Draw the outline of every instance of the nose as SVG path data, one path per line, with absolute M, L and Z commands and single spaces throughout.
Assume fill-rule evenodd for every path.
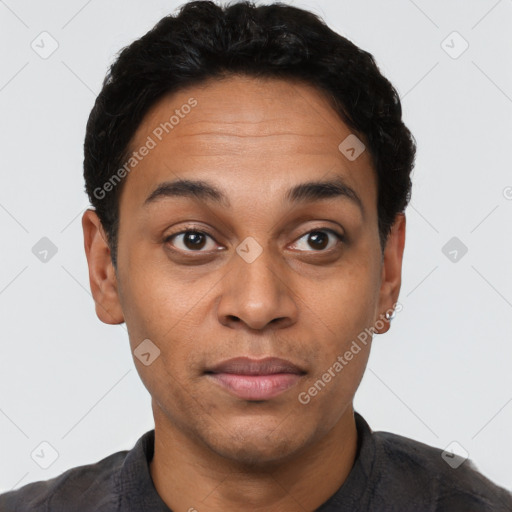
M 224 325 L 233 328 L 247 328 L 257 330 L 261 330 L 270 325 L 280 328 L 288 327 L 296 322 L 298 312 L 297 301 L 298 297 L 289 276 L 289 271 L 283 262 L 278 260 L 277 256 L 273 255 L 271 250 L 266 248 L 254 260 L 243 258 L 243 252 L 235 253 L 229 264 L 231 268 L 221 282 L 221 295 L 218 305 L 217 314 L 220 322 Z

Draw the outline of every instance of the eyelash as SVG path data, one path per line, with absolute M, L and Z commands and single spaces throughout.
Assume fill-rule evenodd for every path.
M 164 243 L 168 244 L 174 237 L 189 233 L 194 233 L 209 237 L 216 242 L 215 238 L 210 234 L 208 232 L 197 229 L 193 226 L 188 226 L 175 233 L 172 233 L 164 238 Z M 312 233 L 321 232 L 327 232 L 333 234 L 337 238 L 339 243 L 344 242 L 345 236 L 330 228 L 324 227 L 320 227 L 308 231 L 299 237 L 297 241 Z M 180 253 L 191 254 L 191 253 L 206 254 L 213 252 L 211 251 L 204 251 L 200 250 L 196 251 L 188 250 L 186 251 L 179 249 L 172 248 Z M 331 249 L 314 251 L 313 249 L 309 252 L 318 253 L 330 253 L 333 249 L 332 247 Z

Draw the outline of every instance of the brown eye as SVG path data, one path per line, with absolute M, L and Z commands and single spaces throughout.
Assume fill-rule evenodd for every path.
M 215 248 L 215 243 L 213 243 L 213 247 L 208 247 L 206 251 L 202 251 L 208 244 L 208 239 L 213 240 L 211 236 L 203 232 L 191 230 L 187 230 L 172 235 L 166 238 L 164 242 L 171 244 L 178 249 L 187 252 L 206 252 Z
M 294 244 L 295 248 L 302 250 L 318 252 L 324 252 L 330 249 L 343 240 L 343 236 L 333 230 L 327 229 L 319 229 L 308 232 L 304 235 Z
M 329 241 L 329 236 L 324 232 L 313 232 L 309 234 L 308 242 L 313 249 L 318 250 L 323 250 L 328 245 Z

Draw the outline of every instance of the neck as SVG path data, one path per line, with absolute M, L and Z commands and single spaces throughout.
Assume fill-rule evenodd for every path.
M 150 464 L 150 473 L 158 494 L 171 510 L 210 512 L 234 510 L 277 512 L 292 512 L 316 509 L 331 497 L 341 486 L 347 478 L 354 463 L 357 449 L 357 433 L 353 409 L 351 404 L 330 432 L 317 442 L 313 443 L 284 460 L 265 466 L 247 466 L 221 456 L 169 423 L 161 411 L 154 408 L 155 420 L 155 439 L 154 456 Z

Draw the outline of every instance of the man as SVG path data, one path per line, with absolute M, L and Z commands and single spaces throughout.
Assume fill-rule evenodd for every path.
M 85 143 L 84 177 L 92 208 L 82 218 L 91 287 L 99 320 L 112 325 L 126 322 L 136 367 L 151 396 L 156 429 L 143 435 L 131 451 L 118 452 L 94 464 L 74 468 L 47 482 L 36 482 L 0 497 L 1 511 L 307 511 L 512 511 L 512 495 L 479 474 L 469 460 L 454 469 L 441 458 L 441 450 L 394 434 L 373 431 L 353 407 L 353 399 L 365 369 L 374 333 L 386 333 L 398 304 L 405 234 L 405 208 L 409 202 L 415 142 L 402 120 L 398 93 L 379 71 L 372 57 L 333 31 L 311 13 L 285 5 L 259 6 L 241 3 L 222 8 L 209 1 L 188 2 L 177 16 L 166 17 L 142 38 L 123 50 L 111 69 L 89 118 Z

